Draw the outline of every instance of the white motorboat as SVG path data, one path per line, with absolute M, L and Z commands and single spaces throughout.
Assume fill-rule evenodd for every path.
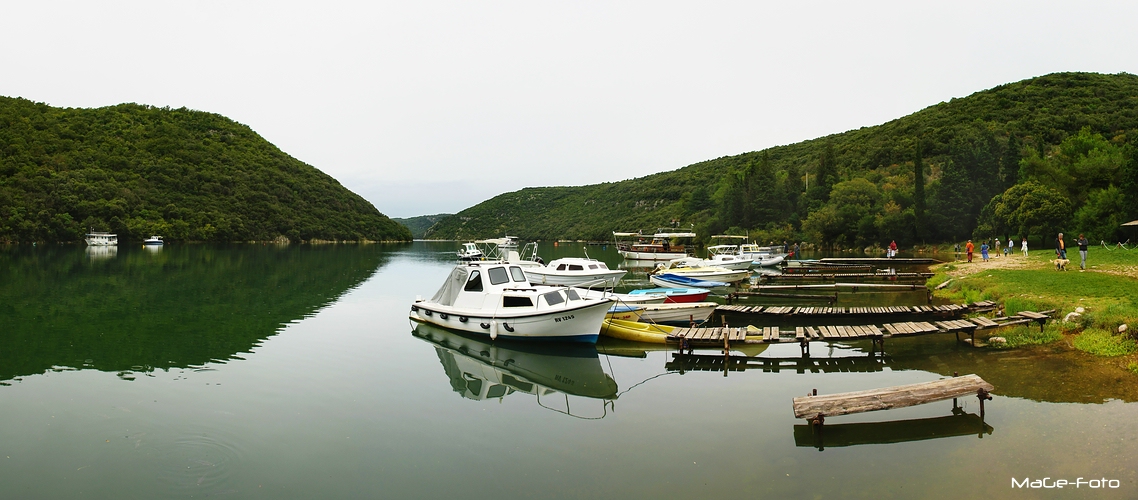
M 604 262 L 594 259 L 574 257 L 567 257 L 554 260 L 544 267 L 522 267 L 530 283 L 535 284 L 577 286 L 588 287 L 611 288 L 628 272 L 624 270 L 610 270 Z
M 164 245 L 163 237 L 154 235 L 148 238 L 143 241 L 143 245 L 152 246 L 157 246 Z
M 522 267 L 500 262 L 470 262 L 457 265 L 442 286 L 430 300 L 417 299 L 412 305 L 409 315 L 411 320 L 498 339 L 577 341 L 595 343 L 604 317 L 613 301 L 607 298 L 583 298 L 578 288 L 530 284 Z
M 90 232 L 85 235 L 85 240 L 88 246 L 117 246 L 118 241 L 117 238 L 117 234 L 104 232 Z
M 717 266 L 735 270 L 743 270 L 750 269 L 753 263 L 753 259 L 745 257 L 740 253 L 740 244 L 746 243 L 747 236 L 719 235 L 711 236 L 712 242 L 738 239 L 742 242 L 739 244 L 722 244 L 707 246 L 708 258 L 704 260 L 709 265 Z
M 462 248 L 457 253 L 458 259 L 464 261 L 472 261 L 483 260 L 485 256 L 484 252 L 479 248 L 475 242 L 463 243 Z
M 734 270 L 716 266 L 708 266 L 703 259 L 693 258 L 681 258 L 658 264 L 652 275 L 663 275 L 668 274 L 703 280 L 733 283 L 747 279 L 750 273 L 746 270 Z
M 660 228 L 650 238 L 646 235 L 640 233 L 620 232 L 613 232 L 615 243 L 619 252 L 624 258 L 632 260 L 646 260 L 655 261 L 676 259 L 694 255 L 690 248 L 690 241 L 697 236 L 694 232 L 682 231 L 666 228 Z
M 779 265 L 789 254 L 782 251 L 782 246 L 762 246 L 751 243 L 740 245 L 740 255 L 753 261 L 754 265 L 762 267 Z

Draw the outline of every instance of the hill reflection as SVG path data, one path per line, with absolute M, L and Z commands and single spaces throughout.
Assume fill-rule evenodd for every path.
M 113 252 L 91 252 L 81 247 L 0 247 L 0 322 L 4 347 L 0 351 L 0 381 L 62 368 L 91 368 L 111 372 L 136 371 L 196 366 L 210 362 L 240 358 L 287 323 L 309 316 L 367 279 L 389 259 L 379 245 L 264 246 L 260 245 L 168 245 L 157 253 L 125 245 Z

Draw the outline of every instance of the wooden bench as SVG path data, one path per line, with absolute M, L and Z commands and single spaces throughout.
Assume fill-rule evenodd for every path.
M 983 401 L 991 397 L 987 395 L 994 387 L 974 374 L 928 382 L 830 395 L 816 395 L 792 398 L 795 418 L 810 418 L 827 417 L 904 407 L 956 398 L 971 394 L 981 397 L 981 412 L 983 412 Z
M 1046 321 L 1051 318 L 1049 315 L 1037 312 L 1029 311 L 1019 311 L 1016 316 L 1024 317 L 1033 320 L 1039 323 L 1041 331 L 1043 332 Z

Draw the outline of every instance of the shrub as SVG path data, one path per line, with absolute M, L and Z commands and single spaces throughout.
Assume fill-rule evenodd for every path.
M 1088 329 L 1084 331 L 1074 339 L 1074 346 L 1078 349 L 1099 356 L 1121 356 L 1138 352 L 1138 342 L 1122 336 L 1114 336 L 1109 331 L 1097 329 Z

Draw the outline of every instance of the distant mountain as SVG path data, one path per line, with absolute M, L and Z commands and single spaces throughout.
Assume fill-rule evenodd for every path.
M 437 214 L 435 215 L 426 215 L 407 218 L 393 218 L 392 220 L 401 224 L 410 229 L 413 238 L 419 239 L 423 238 L 426 233 L 435 223 L 453 214 Z
M 206 112 L 126 104 L 93 109 L 57 108 L 20 98 L 0 97 L 0 242 L 79 241 L 88 230 L 117 232 L 122 240 L 140 240 L 152 234 L 164 235 L 167 240 L 221 241 L 279 240 L 410 241 L 411 232 L 379 212 L 371 203 L 340 185 L 334 178 L 286 154 L 247 127 L 222 116 Z
M 942 242 L 1020 234 L 1040 239 L 1066 228 L 1072 233 L 1086 232 L 1093 241 L 1121 238 L 1115 218 L 1138 219 L 1138 198 L 1119 194 L 1138 191 L 1138 154 L 1132 154 L 1138 141 L 1138 77 L 1128 74 L 1058 73 L 1016 82 L 937 104 L 887 123 L 760 151 L 708 160 L 675 170 L 623 181 L 584 186 L 527 188 L 492 198 L 438 222 L 425 234 L 429 238 L 468 239 L 511 233 L 523 239 L 611 239 L 612 231 L 650 231 L 673 224 L 694 228 L 702 237 L 728 231 L 767 241 L 804 240 L 837 247 Z M 1025 186 L 1003 198 L 1002 193 L 1020 184 Z

